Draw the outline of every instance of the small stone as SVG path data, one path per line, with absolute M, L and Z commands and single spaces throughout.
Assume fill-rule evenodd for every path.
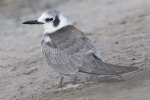
M 118 44 L 118 42 L 115 42 L 115 44 Z

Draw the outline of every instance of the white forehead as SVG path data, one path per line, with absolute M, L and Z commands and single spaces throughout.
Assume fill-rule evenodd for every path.
M 47 11 L 42 14 L 38 19 L 39 22 L 41 22 L 45 21 L 46 18 L 51 18 L 55 19 L 56 16 L 58 16 L 60 20 L 60 21 L 65 22 L 63 21 L 68 22 L 71 24 L 71 20 L 68 18 L 61 12 L 55 10 L 53 11 Z
M 47 11 L 45 12 L 40 16 L 38 20 L 39 22 L 43 22 L 46 18 L 55 18 L 56 15 L 60 15 L 59 14 L 58 12 L 52 13 L 51 13 Z

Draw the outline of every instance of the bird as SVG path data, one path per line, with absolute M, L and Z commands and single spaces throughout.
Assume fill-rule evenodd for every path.
M 138 69 L 138 67 L 134 67 L 124 66 L 115 65 L 104 62 L 100 54 L 89 38 L 81 31 L 74 26 L 73 25 L 71 21 L 66 15 L 59 11 L 55 10 L 48 10 L 43 13 L 37 20 L 32 20 L 23 22 L 22 24 L 29 24 L 34 25 L 32 24 L 37 24 L 42 26 L 44 31 L 41 43 L 42 53 L 43 55 L 46 59 L 46 61 L 51 68 L 55 71 L 60 74 L 61 78 L 61 79 L 58 86 L 63 88 L 63 82 L 64 76 L 69 75 L 74 75 L 76 76 L 74 79 L 73 83 L 76 83 L 77 78 L 76 73 L 83 73 L 97 75 L 118 75 L 134 71 Z

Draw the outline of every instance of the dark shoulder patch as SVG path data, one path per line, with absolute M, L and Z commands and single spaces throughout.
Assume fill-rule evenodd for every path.
M 57 15 L 53 23 L 54 27 L 57 27 L 58 26 L 60 21 L 58 16 Z
M 103 61 L 99 58 L 94 54 L 93 53 L 93 57 L 98 60 Z
M 45 43 L 45 44 L 53 48 L 57 48 L 56 44 L 53 42 L 49 42 Z

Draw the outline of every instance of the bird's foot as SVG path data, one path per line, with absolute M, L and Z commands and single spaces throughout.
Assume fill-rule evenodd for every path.
M 75 85 L 77 80 L 77 75 L 71 83 L 74 85 Z
M 61 84 L 60 84 L 59 83 L 58 88 L 61 88 L 65 85 Z

